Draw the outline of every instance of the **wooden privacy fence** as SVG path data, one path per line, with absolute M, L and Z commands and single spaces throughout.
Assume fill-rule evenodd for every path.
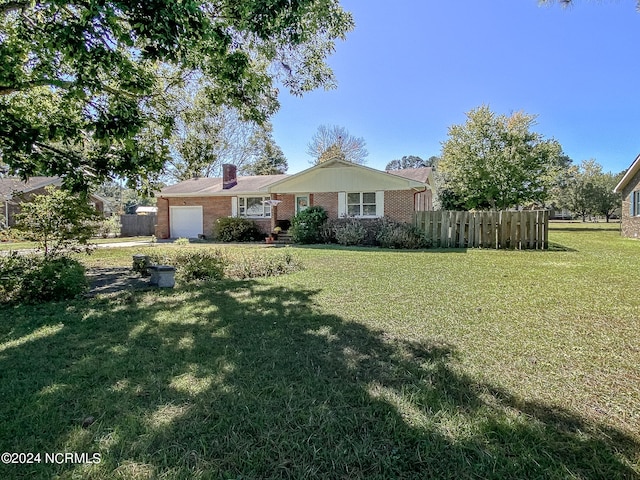
M 415 213 L 415 225 L 424 232 L 433 247 L 450 248 L 476 248 L 515 249 L 548 249 L 548 235 L 549 211 L 488 211 L 484 212 L 450 211 L 425 211 Z
M 128 214 L 120 216 L 121 226 L 121 230 L 120 237 L 143 236 L 149 236 L 155 234 L 155 226 L 157 222 L 157 214 L 139 215 Z

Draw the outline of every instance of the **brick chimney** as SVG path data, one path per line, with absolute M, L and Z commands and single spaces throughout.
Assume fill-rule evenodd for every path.
M 223 189 L 227 189 L 231 188 L 237 184 L 237 166 L 230 164 L 222 164 L 223 174 Z

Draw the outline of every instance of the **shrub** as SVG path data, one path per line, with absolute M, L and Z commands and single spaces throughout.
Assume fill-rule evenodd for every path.
M 73 298 L 85 292 L 88 285 L 85 275 L 85 269 L 78 261 L 65 256 L 60 257 L 19 255 L 15 253 L 5 257 L 0 257 L 0 302 L 35 303 L 49 301 L 55 301 Z
M 338 244 L 346 246 L 355 245 L 363 245 L 367 234 L 366 230 L 361 221 L 351 218 L 340 225 L 335 225 L 334 230 L 335 238 Z
M 376 246 L 377 242 L 376 238 L 382 223 L 382 219 L 377 218 L 371 219 L 364 219 L 349 217 L 351 218 L 330 219 L 324 226 L 322 230 L 322 238 L 327 243 L 342 243 L 337 239 L 337 234 L 340 230 L 345 234 L 353 234 L 354 231 L 361 232 L 356 235 L 362 235 L 362 239 L 357 243 L 350 243 L 351 245 Z
M 176 270 L 176 280 L 183 282 L 187 282 L 199 280 L 218 280 L 224 278 L 224 270 L 226 263 L 226 259 L 222 252 L 218 250 L 201 250 L 185 252 L 173 251 L 161 251 L 155 250 L 147 255 L 151 264 L 173 265 Z
M 414 249 L 425 248 L 430 246 L 423 234 L 417 227 L 407 223 L 400 223 L 387 219 L 382 220 L 376 239 L 379 245 L 384 248 Z
M 190 243 L 188 238 L 181 237 L 177 239 L 173 242 L 173 243 L 177 245 L 189 245 L 189 243 Z
M 87 250 L 91 248 L 86 242 L 97 233 L 101 217 L 93 206 L 89 204 L 86 194 L 76 194 L 51 186 L 47 186 L 43 195 L 35 195 L 31 201 L 22 203 L 20 213 L 16 215 L 17 222 L 14 228 L 21 231 L 27 239 L 37 241 L 46 256 L 56 257 L 60 252 Z
M 264 236 L 261 232 L 258 226 L 254 221 L 239 217 L 229 217 L 225 218 L 219 218 L 214 232 L 214 238 L 224 242 L 242 242 L 263 240 Z
M 225 268 L 225 275 L 230 278 L 235 279 L 242 279 L 275 276 L 294 272 L 302 269 L 302 264 L 295 256 L 287 252 L 288 253 L 267 255 L 261 254 L 254 254 L 230 257 Z
M 323 239 L 323 228 L 328 216 L 326 210 L 320 206 L 312 206 L 295 215 L 291 221 L 291 227 L 289 231 L 294 242 L 303 244 L 320 243 Z
M 0 229 L 0 242 L 15 242 L 24 241 L 24 237 L 20 233 L 20 232 L 14 229 L 9 228 Z
M 121 224 L 120 219 L 118 215 L 113 215 L 98 222 L 98 230 L 97 232 L 102 238 L 117 237 L 121 234 Z
M 262 251 L 249 253 L 245 252 L 235 253 L 226 252 L 216 249 L 204 249 L 185 252 L 163 249 L 150 249 L 143 252 L 152 264 L 173 265 L 176 269 L 176 280 L 180 282 L 188 282 L 202 280 L 219 280 L 224 278 L 241 279 L 274 276 L 294 272 L 302 269 L 302 264 L 295 256 L 288 252 L 284 253 L 275 253 Z

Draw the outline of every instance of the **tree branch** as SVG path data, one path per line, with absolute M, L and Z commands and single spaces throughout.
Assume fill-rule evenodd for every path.
M 0 86 L 0 96 L 7 95 L 12 94 L 10 93 L 18 92 L 41 86 L 53 86 L 61 88 L 67 88 L 73 85 L 74 82 L 55 79 L 40 79 L 27 82 L 25 82 L 20 85 Z
M 17 92 L 19 92 L 42 86 L 49 86 L 67 89 L 76 84 L 75 82 L 56 79 L 39 79 L 28 82 L 25 82 L 19 85 L 3 86 L 0 85 L 0 96 L 8 95 Z M 138 95 L 126 91 L 113 88 L 106 85 L 102 85 L 102 90 L 115 96 L 125 96 L 129 98 L 137 98 Z

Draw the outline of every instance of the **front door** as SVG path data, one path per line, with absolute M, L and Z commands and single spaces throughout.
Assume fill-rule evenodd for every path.
M 297 195 L 296 198 L 296 214 L 297 214 L 309 207 L 309 195 Z

